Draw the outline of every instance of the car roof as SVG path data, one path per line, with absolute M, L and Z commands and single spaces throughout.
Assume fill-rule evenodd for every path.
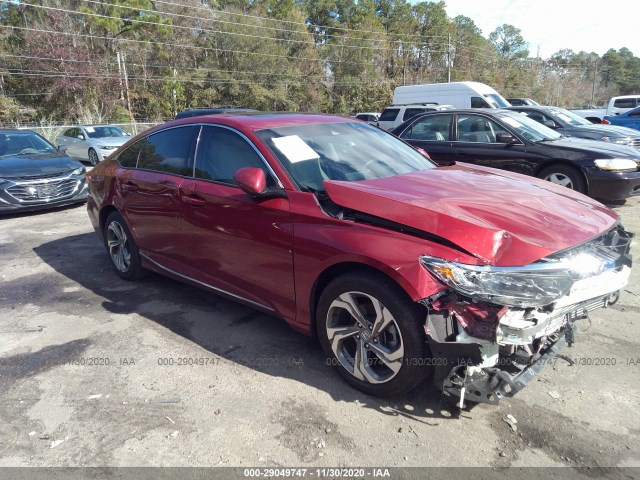
M 154 128 L 154 131 L 158 129 L 165 128 L 169 126 L 186 125 L 195 123 L 202 124 L 218 124 L 252 130 L 256 130 L 317 123 L 334 123 L 351 122 L 355 119 L 346 116 L 334 114 L 310 113 L 272 112 L 258 112 L 254 113 L 248 112 L 246 113 L 238 113 L 189 117 L 171 121 Z
M 0 129 L 0 133 L 4 134 L 17 133 L 29 133 L 38 134 L 38 133 L 32 130 L 28 129 Z

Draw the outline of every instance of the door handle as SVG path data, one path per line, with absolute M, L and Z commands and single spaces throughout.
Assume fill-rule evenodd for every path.
M 132 183 L 123 183 L 122 186 L 123 190 L 130 192 L 134 192 L 139 190 L 139 187 L 136 185 Z
M 177 187 L 177 183 L 171 180 L 165 180 L 160 182 L 159 183 L 159 184 L 164 186 L 172 188 L 176 188 Z
M 195 207 L 200 206 L 204 206 L 205 204 L 205 200 L 201 198 L 188 195 L 184 195 L 180 198 L 182 198 L 183 202 Z

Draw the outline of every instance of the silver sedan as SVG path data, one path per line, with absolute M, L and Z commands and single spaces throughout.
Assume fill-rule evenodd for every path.
M 127 142 L 131 136 L 129 133 L 114 125 L 82 125 L 65 130 L 57 139 L 56 142 L 57 147 L 66 146 L 66 152 L 68 156 L 83 161 L 88 161 L 93 165 L 106 158 L 120 146 Z

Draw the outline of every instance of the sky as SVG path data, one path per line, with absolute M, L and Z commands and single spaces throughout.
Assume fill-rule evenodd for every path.
M 581 51 L 594 52 L 600 56 L 613 47 L 616 51 L 625 46 L 636 56 L 640 56 L 640 29 L 637 24 L 640 17 L 640 0 L 610 0 L 606 2 L 595 2 L 574 0 L 445 0 L 447 15 L 451 18 L 460 15 L 470 17 L 486 37 L 499 26 L 506 23 L 519 28 L 532 56 L 538 55 L 545 60 L 561 49 L 568 48 L 577 53 Z

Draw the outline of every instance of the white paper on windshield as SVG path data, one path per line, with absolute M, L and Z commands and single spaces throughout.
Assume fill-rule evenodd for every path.
M 295 163 L 307 160 L 316 159 L 320 156 L 307 144 L 299 137 L 295 135 L 281 137 L 273 138 L 274 145 L 284 154 L 291 163 Z
M 92 127 L 85 127 L 85 130 L 90 133 L 94 133 L 95 131 L 96 130 Z

